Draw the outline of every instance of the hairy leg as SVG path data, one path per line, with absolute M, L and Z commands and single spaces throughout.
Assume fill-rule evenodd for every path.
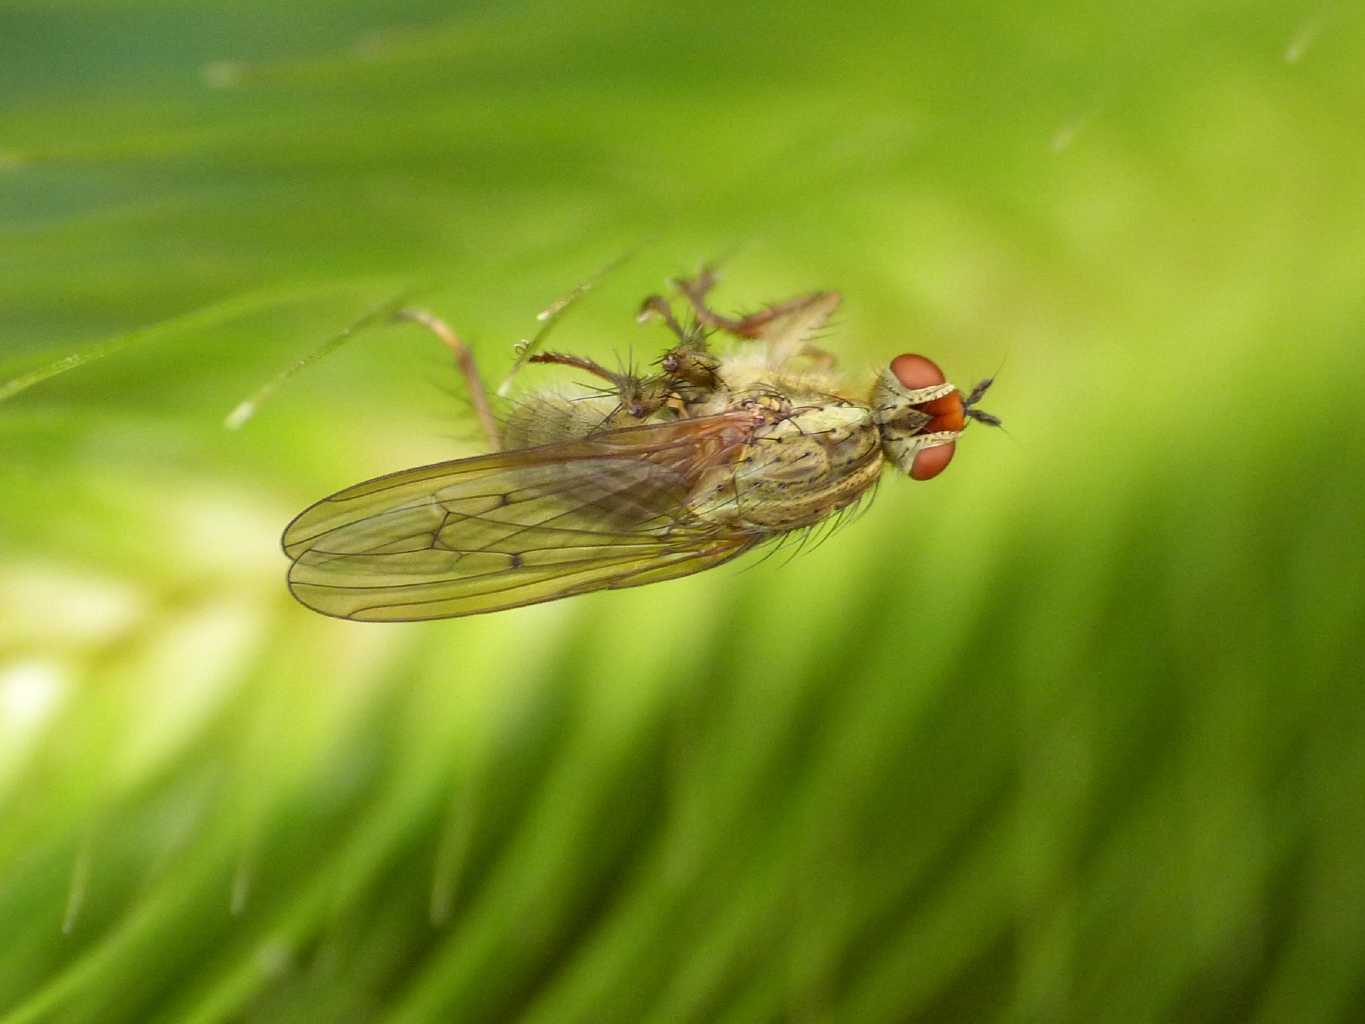
M 452 328 L 442 320 L 426 310 L 409 307 L 395 312 L 395 319 L 404 320 L 419 324 L 437 337 L 453 354 L 458 369 L 464 377 L 473 407 L 486 436 L 491 450 L 496 451 L 501 449 L 498 426 L 488 401 L 487 392 L 472 353 Z
M 769 362 L 779 365 L 799 355 L 807 356 L 824 365 L 834 365 L 834 356 L 808 343 L 807 339 L 822 327 L 841 301 L 841 295 L 834 291 L 817 291 L 772 304 L 752 313 L 738 317 L 728 317 L 716 312 L 707 305 L 706 297 L 717 281 L 713 266 L 707 264 L 695 277 L 678 279 L 674 282 L 702 324 L 728 333 L 742 340 L 760 341 L 769 347 Z
M 522 340 L 515 348 L 516 359 L 512 368 L 497 388 L 497 394 L 504 397 L 509 394 L 512 382 L 516 375 L 543 346 L 548 336 L 566 311 L 610 273 L 631 257 L 634 253 L 628 252 L 617 258 L 577 285 L 567 293 L 554 301 L 536 316 L 542 327 L 530 338 Z
M 645 323 L 655 319 L 661 320 L 681 345 L 686 345 L 703 339 L 693 337 L 693 335 L 686 331 L 673 314 L 671 306 L 665 298 L 657 294 L 648 295 L 642 303 L 636 317 L 637 323 Z

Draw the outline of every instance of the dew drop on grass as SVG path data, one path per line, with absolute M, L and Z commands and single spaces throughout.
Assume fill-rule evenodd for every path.
M 200 70 L 201 81 L 208 87 L 214 89 L 225 89 L 239 87 L 246 78 L 248 67 L 244 62 L 229 60 L 218 60 L 205 63 Z
M 1330 7 L 1315 14 L 1302 24 L 1293 36 L 1286 47 L 1284 54 L 1285 63 L 1293 64 L 1298 63 L 1318 38 L 1331 11 Z

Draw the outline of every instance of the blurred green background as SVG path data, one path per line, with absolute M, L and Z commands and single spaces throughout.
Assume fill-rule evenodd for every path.
M 0 12 L 0 1021 L 1344 1021 L 1365 1019 L 1365 707 L 1362 703 L 1365 456 L 1365 17 L 1349 5 L 1310 3 L 715 5 L 570 3 L 29 2 Z M 647 239 L 557 330 L 556 345 L 599 356 L 655 354 L 664 333 L 632 323 L 634 306 L 668 276 L 738 247 L 717 302 L 737 310 L 820 286 L 846 294 L 833 344 L 860 374 L 907 350 L 930 353 L 963 385 L 1000 370 L 990 405 L 1011 433 L 969 432 L 951 472 L 928 485 L 888 479 L 869 515 L 814 550 L 655 586 L 461 621 L 388 627 L 327 621 L 289 599 L 277 535 L 292 513 L 330 491 L 381 472 L 476 451 L 474 430 L 438 346 L 414 327 L 370 329 L 290 382 L 239 432 L 222 425 L 237 402 L 360 316 L 409 287 L 461 328 L 494 378 L 545 303 Z

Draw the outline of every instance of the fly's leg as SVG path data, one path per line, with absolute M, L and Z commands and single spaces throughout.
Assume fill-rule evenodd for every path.
M 652 294 L 643 301 L 636 317 L 637 323 L 645 323 L 655 319 L 661 320 L 682 346 L 696 342 L 706 344 L 698 332 L 687 332 L 676 318 L 668 301 L 658 294 Z
M 711 309 L 706 303 L 706 297 L 718 281 L 714 264 L 707 264 L 702 266 L 695 276 L 688 278 L 674 278 L 671 282 L 686 300 L 700 323 L 710 328 L 722 330 L 739 338 L 751 340 L 757 338 L 762 325 L 752 318 L 758 314 L 737 318 L 727 317 Z
M 590 358 L 561 353 L 553 352 L 549 353 L 539 353 L 529 356 L 528 362 L 543 364 L 565 365 L 582 370 L 607 381 L 618 387 L 626 375 L 615 373 L 609 370 Z
M 741 317 L 729 317 L 718 313 L 707 305 L 706 297 L 718 281 L 714 265 L 706 264 L 693 278 L 674 278 L 673 283 L 692 308 L 699 321 L 706 326 L 724 331 L 738 338 L 746 340 L 766 340 L 767 333 L 781 319 L 810 313 L 822 323 L 839 303 L 841 296 L 835 291 L 818 291 L 773 304 Z
M 622 425 L 617 414 L 622 414 L 631 421 L 644 420 L 664 405 L 668 396 L 666 381 L 656 378 L 644 378 L 629 372 L 612 372 L 589 358 L 562 353 L 539 353 L 529 357 L 528 361 L 533 363 L 565 365 L 582 370 L 607 381 L 611 386 L 608 392 L 618 399 L 617 409 L 608 417 L 607 425 Z
M 835 360 L 833 355 L 809 344 L 807 339 L 822 327 L 841 301 L 840 293 L 833 291 L 817 291 L 772 304 L 752 313 L 738 317 L 726 317 L 707 306 L 706 297 L 717 282 L 714 266 L 706 264 L 695 277 L 675 279 L 674 283 L 693 310 L 699 322 L 744 340 L 761 341 L 769 347 L 769 363 L 780 365 L 798 355 L 808 356 L 822 365 L 832 366 Z
M 841 301 L 841 294 L 831 291 L 814 292 L 770 305 L 738 318 L 724 317 L 705 306 L 704 296 L 689 291 L 685 281 L 679 285 L 701 322 L 729 333 L 740 339 L 772 343 L 781 340 L 796 346 L 805 354 L 816 354 L 822 351 L 811 346 L 800 346 L 801 340 L 821 327 Z
M 516 358 L 512 368 L 497 389 L 497 395 L 504 397 L 509 393 L 514 377 L 541 348 L 545 340 L 566 311 L 605 277 L 631 257 L 634 253 L 628 252 L 609 263 L 537 314 L 541 326 L 531 338 L 524 339 L 515 346 Z
M 491 450 L 498 451 L 501 447 L 497 422 L 489 403 L 487 392 L 472 353 L 451 327 L 431 313 L 423 309 L 409 307 L 401 309 L 394 314 L 395 319 L 413 322 L 427 329 L 439 339 L 452 353 L 457 367 L 464 378 L 474 410 L 481 424 Z

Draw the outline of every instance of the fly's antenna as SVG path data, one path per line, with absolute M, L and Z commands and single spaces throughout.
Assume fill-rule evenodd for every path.
M 1003 428 L 1003 421 L 998 417 L 976 406 L 993 384 L 996 377 L 992 376 L 979 381 L 965 398 L 963 404 L 964 415 L 970 419 L 997 428 Z
M 1000 418 L 984 410 L 975 408 L 976 403 L 980 401 L 987 391 L 991 387 L 1005 365 L 1009 355 L 1008 350 L 1001 358 L 996 370 L 988 377 L 978 382 L 964 399 L 964 414 L 969 418 L 990 426 L 1003 429 L 1003 423 Z
M 964 411 L 969 418 L 989 426 L 999 428 L 1003 428 L 1003 421 L 998 417 L 990 413 L 983 410 L 973 409 L 969 409 Z

